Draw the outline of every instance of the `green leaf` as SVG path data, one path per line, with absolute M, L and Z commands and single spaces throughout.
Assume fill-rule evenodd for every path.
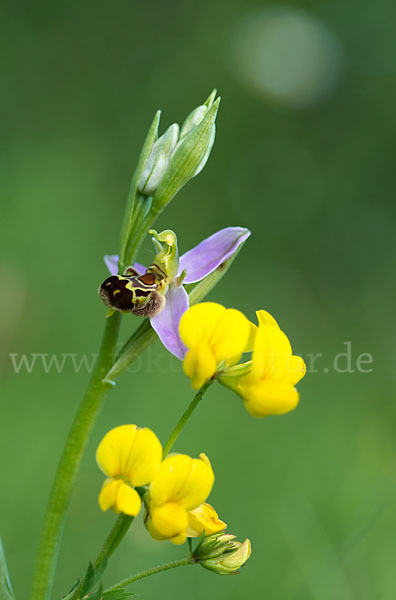
M 129 592 L 124 588 L 122 588 L 122 589 L 110 592 L 104 593 L 103 596 L 103 600 L 126 600 L 132 597 L 137 595 L 135 593 Z
M 99 586 L 98 590 L 91 595 L 89 595 L 89 600 L 102 600 L 103 596 L 103 590 L 102 586 Z
M 205 531 L 203 531 L 199 539 L 197 544 L 191 553 L 192 556 L 195 556 L 200 548 L 205 538 Z
M 85 595 L 91 590 L 94 585 L 96 581 L 95 570 L 91 562 L 90 562 L 88 566 L 87 571 L 83 580 L 83 585 L 80 591 L 80 596 L 84 596 Z
M 73 586 L 71 590 L 64 596 L 62 596 L 62 600 L 70 600 L 73 598 L 74 594 L 75 591 L 79 584 L 80 584 L 81 580 L 79 579 Z
M 1 600 L 16 600 L 12 589 L 8 571 L 7 566 L 5 555 L 1 539 L 0 537 L 0 596 Z

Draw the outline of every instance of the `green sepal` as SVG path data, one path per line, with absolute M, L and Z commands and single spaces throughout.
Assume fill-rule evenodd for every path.
M 15 600 L 15 597 L 12 588 L 8 571 L 4 550 L 1 539 L 0 537 L 0 600 Z
M 217 90 L 218 89 L 214 88 L 211 93 L 207 99 L 203 104 L 209 109 L 211 108 L 213 104 L 216 97 L 217 91 Z
M 80 591 L 80 595 L 83 596 L 87 594 L 92 588 L 95 584 L 96 583 L 95 570 L 91 562 L 90 561 L 85 575 L 83 580 L 83 584 L 81 589 Z
M 232 367 L 227 367 L 220 373 L 216 377 L 220 384 L 235 392 L 239 395 L 238 386 L 240 378 L 247 374 L 251 371 L 252 363 L 251 359 L 249 361 L 236 365 Z
M 239 377 L 245 375 L 251 371 L 252 364 L 252 360 L 250 360 L 243 363 L 230 367 L 226 367 L 222 373 L 223 378 L 224 377 Z
M 91 591 L 101 578 L 107 566 L 108 560 L 106 556 L 101 562 L 99 566 L 95 569 L 94 565 L 90 561 L 86 572 L 82 579 L 79 579 L 72 589 L 62 600 L 71 600 L 75 598 L 79 600 L 83 598 Z M 76 597 L 76 591 L 78 588 L 78 594 Z M 91 600 L 91 596 L 89 596 L 90 600 Z
M 131 592 L 129 592 L 124 588 L 110 592 L 106 592 L 102 595 L 103 600 L 126 600 L 129 598 L 136 596 L 136 594 Z
M 88 596 L 89 600 L 102 600 L 103 598 L 103 588 L 101 584 L 98 589 L 93 593 Z
M 203 542 L 205 538 L 205 531 L 203 531 L 195 547 L 191 553 L 192 558 L 193 557 L 197 556 Z

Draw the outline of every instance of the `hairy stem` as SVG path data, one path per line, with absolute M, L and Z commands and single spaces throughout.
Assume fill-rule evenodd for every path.
M 176 568 L 181 566 L 194 564 L 194 560 L 190 557 L 188 557 L 183 559 L 176 561 L 171 562 L 143 571 L 132 576 L 128 577 L 114 585 L 104 590 L 103 594 L 109 593 L 115 591 L 122 589 L 131 584 L 137 581 L 150 576 L 169 570 Z

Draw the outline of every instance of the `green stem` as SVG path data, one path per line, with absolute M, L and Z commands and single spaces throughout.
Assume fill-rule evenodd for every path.
M 134 517 L 124 514 L 120 514 L 104 543 L 94 564 L 96 570 L 102 565 L 103 561 L 111 557 L 111 556 L 117 548 L 132 524 Z
M 136 331 L 134 335 L 129 339 L 120 352 L 111 368 L 105 376 L 105 380 L 113 385 L 115 379 L 120 375 L 139 354 L 153 342 L 157 339 L 157 334 L 151 327 L 148 319 L 147 318 Z
M 94 568 L 95 572 L 100 570 L 102 566 L 111 556 L 117 548 L 132 524 L 134 517 L 129 516 L 124 514 L 120 514 L 117 519 L 103 545 L 94 563 Z M 70 600 L 76 600 L 84 586 L 85 582 L 84 578 L 76 588 L 73 595 Z
M 53 582 L 56 561 L 65 515 L 69 502 L 76 476 L 91 429 L 102 405 L 105 395 L 111 386 L 101 380 L 112 365 L 119 328 L 121 315 L 117 313 L 107 319 L 103 338 L 97 362 L 87 391 L 71 427 L 57 470 L 51 491 L 45 517 L 32 588 L 31 600 L 42 600 L 49 599 Z
M 211 379 L 202 386 L 199 390 L 178 422 L 163 449 L 163 459 L 167 456 L 180 434 L 185 425 L 193 412 L 201 400 L 204 394 L 209 387 L 213 383 L 214 379 Z
M 141 572 L 129 577 L 106 589 L 103 593 L 104 594 L 108 593 L 122 589 L 131 584 L 137 581 L 155 574 L 159 573 L 182 566 L 194 564 L 194 560 L 190 557 L 189 557 L 176 561 L 170 562 Z

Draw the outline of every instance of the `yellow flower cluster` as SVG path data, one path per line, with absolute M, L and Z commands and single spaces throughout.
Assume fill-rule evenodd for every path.
M 145 526 L 155 540 L 169 540 L 179 545 L 189 537 L 198 537 L 205 533 L 205 542 L 198 545 L 196 558 L 204 567 L 221 574 L 232 574 L 245 563 L 251 552 L 250 540 L 240 543 L 233 540 L 234 536 L 224 533 L 227 524 L 220 520 L 214 508 L 206 502 L 214 482 L 214 474 L 208 457 L 201 453 L 198 459 L 182 454 L 173 454 L 164 458 L 161 443 L 151 430 L 133 425 L 122 425 L 111 430 L 104 436 L 97 450 L 97 464 L 107 476 L 99 496 L 99 504 L 102 510 L 111 509 L 135 517 L 139 512 L 143 501 L 146 509 Z M 182 316 L 179 327 L 180 337 L 188 349 L 183 362 L 184 371 L 191 379 L 192 387 L 198 389 L 215 377 L 225 386 L 235 391 L 243 400 L 248 412 L 257 417 L 285 413 L 296 407 L 299 397 L 294 385 L 305 375 L 305 364 L 301 357 L 293 355 L 289 340 L 269 313 L 263 310 L 257 312 L 258 326 L 254 325 L 239 311 L 208 302 L 194 305 Z M 238 364 L 244 352 L 252 352 L 251 360 Z
M 257 312 L 258 327 L 252 323 L 239 311 L 225 308 L 219 304 L 208 302 L 195 305 L 185 312 L 180 321 L 179 330 L 181 338 L 188 350 L 183 362 L 183 368 L 187 376 L 191 378 L 192 388 L 197 389 L 207 381 L 216 376 L 223 385 L 233 390 L 241 396 L 248 411 L 255 417 L 263 417 L 273 414 L 283 414 L 297 407 L 299 397 L 295 384 L 305 375 L 306 369 L 303 358 L 293 355 L 290 342 L 275 320 L 268 312 L 261 310 Z M 251 361 L 235 366 L 239 361 L 243 353 L 253 350 Z
M 214 508 L 205 502 L 212 488 L 214 481 L 214 474 L 208 458 L 203 453 L 197 460 L 183 454 L 170 455 L 162 461 L 162 447 L 157 437 L 150 429 L 140 428 L 135 425 L 123 425 L 110 430 L 104 437 L 97 448 L 97 464 L 107 476 L 99 496 L 99 505 L 103 511 L 112 508 L 116 513 L 120 512 L 134 517 L 140 512 L 143 496 L 147 511 L 145 524 L 152 537 L 158 540 L 168 539 L 177 544 L 183 543 L 187 537 L 201 536 L 204 530 L 206 535 L 222 531 L 227 525 L 219 519 Z
M 215 510 L 205 502 L 212 488 L 214 481 L 214 475 L 208 458 L 203 453 L 197 460 L 183 454 L 177 454 L 167 457 L 162 463 L 158 473 L 150 485 L 148 512 L 146 526 L 153 538 L 158 540 L 169 539 L 176 544 L 181 544 L 189 537 L 196 537 L 202 534 L 204 528 L 207 535 L 220 531 L 225 528 L 225 523 L 219 520 Z

